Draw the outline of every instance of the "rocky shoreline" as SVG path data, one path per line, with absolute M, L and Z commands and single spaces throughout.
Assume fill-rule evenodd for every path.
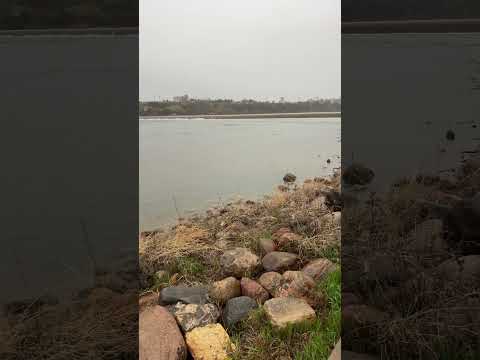
M 341 211 L 332 200 L 339 196 L 340 177 L 338 173 L 328 179 L 314 178 L 297 186 L 294 175 L 288 174 L 275 193 L 261 201 L 240 201 L 208 210 L 205 215 L 184 219 L 171 228 L 140 234 L 140 267 L 144 294 L 140 299 L 140 359 L 185 359 L 189 356 L 196 360 L 294 358 L 302 358 L 302 348 L 315 341 L 313 328 L 325 320 L 331 301 L 320 285 L 336 274 L 339 300 L 340 284 L 339 260 Z M 340 317 L 336 319 L 338 332 L 320 352 L 314 353 L 317 359 L 327 358 L 338 339 Z M 298 333 L 298 338 L 285 346 L 279 345 L 285 332 Z M 158 323 L 169 324 L 169 332 L 163 329 L 159 338 Z

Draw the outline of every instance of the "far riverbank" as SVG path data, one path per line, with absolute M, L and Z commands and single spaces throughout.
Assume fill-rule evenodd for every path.
M 303 112 L 301 113 L 273 113 L 251 114 L 223 114 L 188 115 L 178 115 L 156 116 L 141 116 L 140 119 L 209 119 L 246 119 L 269 118 L 341 118 L 341 112 Z

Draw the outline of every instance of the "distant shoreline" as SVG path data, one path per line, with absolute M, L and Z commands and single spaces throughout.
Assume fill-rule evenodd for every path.
M 341 118 L 341 112 L 303 112 L 301 113 L 274 113 L 252 114 L 223 114 L 190 115 L 177 115 L 155 116 L 140 116 L 140 119 L 208 119 L 245 119 L 268 118 Z

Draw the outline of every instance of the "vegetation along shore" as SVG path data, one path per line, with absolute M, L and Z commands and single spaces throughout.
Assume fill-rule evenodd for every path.
M 294 174 L 287 174 L 276 191 L 260 201 L 242 200 L 210 209 L 206 213 L 179 220 L 177 224 L 168 228 L 142 233 L 140 237 L 140 268 L 143 291 L 140 300 L 140 357 L 152 354 L 175 354 L 175 356 L 157 355 L 155 359 L 186 359 L 189 355 L 195 359 L 327 359 L 340 336 L 340 230 L 341 208 L 337 200 L 341 178 L 338 173 L 329 178 L 314 178 L 297 185 Z

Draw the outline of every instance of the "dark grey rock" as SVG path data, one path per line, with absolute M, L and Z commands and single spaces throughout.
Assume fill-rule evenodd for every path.
M 208 302 L 208 289 L 205 287 L 194 287 L 176 286 L 164 288 L 160 293 L 159 300 L 160 305 L 164 305 L 175 304 L 178 302 L 189 304 L 204 304 Z
M 226 328 L 232 328 L 236 324 L 241 321 L 247 318 L 250 312 L 255 309 L 258 305 L 256 301 L 250 297 L 244 296 L 231 299 L 227 302 L 222 316 L 223 322 Z

